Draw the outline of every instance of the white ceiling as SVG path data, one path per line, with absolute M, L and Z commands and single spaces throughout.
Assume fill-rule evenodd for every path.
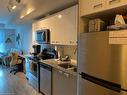
M 48 14 L 52 14 L 53 13 L 61 10 L 72 5 L 76 4 L 79 1 L 77 0 L 21 0 L 21 1 L 20 5 L 19 3 L 16 9 L 11 12 L 9 12 L 7 8 L 8 4 L 8 2 L 11 0 L 0 0 L 0 22 L 2 21 L 10 23 L 19 22 L 17 23 L 21 22 L 32 21 L 36 19 L 36 20 L 41 18 L 42 17 Z M 32 14 L 27 15 L 22 19 L 20 19 L 20 17 L 24 11 L 25 11 L 29 8 L 33 8 L 36 9 L 32 12 L 30 13 Z
M 4 21 L 4 20 L 12 18 L 10 16 L 10 13 L 9 13 L 7 8 L 8 0 L 0 0 L 0 21 Z
M 7 7 L 9 2 L 9 0 L 0 0 L 0 23 L 1 21 L 8 22 L 14 17 L 16 17 L 16 15 L 18 15 L 20 9 L 22 8 L 23 4 L 23 3 L 20 5 L 19 6 L 17 9 L 11 12 L 10 13 Z

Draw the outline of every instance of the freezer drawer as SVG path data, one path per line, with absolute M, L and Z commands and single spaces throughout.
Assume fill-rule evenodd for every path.
M 120 92 L 117 92 L 106 88 L 96 84 L 87 80 L 82 79 L 84 78 L 79 77 L 78 81 L 79 79 L 79 85 L 78 83 L 79 90 L 78 88 L 79 92 L 78 90 L 78 95 L 125 95 Z

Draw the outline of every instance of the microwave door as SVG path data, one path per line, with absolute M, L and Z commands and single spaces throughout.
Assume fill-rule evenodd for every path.
M 36 35 L 36 41 L 41 41 L 42 37 L 42 32 L 37 32 Z

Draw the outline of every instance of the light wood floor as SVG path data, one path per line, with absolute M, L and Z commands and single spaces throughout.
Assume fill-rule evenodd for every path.
M 40 94 L 29 85 L 28 82 L 25 77 L 25 74 L 20 72 L 15 75 L 12 73 L 13 74 L 8 73 L 10 72 L 9 68 L 3 67 L 0 66 L 0 95 L 42 95 Z

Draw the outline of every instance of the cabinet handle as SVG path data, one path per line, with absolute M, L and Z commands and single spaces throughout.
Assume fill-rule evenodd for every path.
M 119 0 L 109 0 L 109 3 L 110 5 L 114 3 L 119 3 L 121 1 Z
M 68 77 L 69 77 L 69 74 L 68 73 L 64 73 L 65 76 Z
M 70 41 L 70 44 L 74 44 L 75 42 L 74 41 Z
M 59 43 L 59 41 L 56 41 L 56 43 Z
M 55 41 L 52 41 L 52 43 L 55 43 Z
M 58 72 L 61 74 L 64 72 L 60 71 Z
M 94 5 L 93 8 L 101 8 L 103 4 L 101 2 L 100 4 Z

